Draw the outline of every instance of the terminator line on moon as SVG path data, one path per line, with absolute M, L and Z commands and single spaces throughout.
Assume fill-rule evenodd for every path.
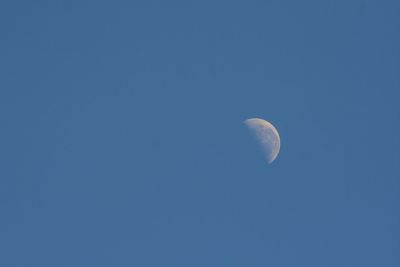
M 266 157 L 268 164 L 272 163 L 276 158 L 279 152 L 280 148 L 280 137 L 278 132 L 274 126 L 270 123 L 262 119 L 256 118 L 252 118 L 244 121 L 245 124 L 248 128 L 255 136 L 261 147 Z

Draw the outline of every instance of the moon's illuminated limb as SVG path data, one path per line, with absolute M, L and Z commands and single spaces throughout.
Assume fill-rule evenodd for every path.
M 265 154 L 268 163 L 272 163 L 276 158 L 279 153 L 280 147 L 280 137 L 278 132 L 274 126 L 269 122 L 262 119 L 256 118 L 251 118 L 253 119 L 248 119 L 244 121 L 247 127 L 254 133 L 262 148 Z

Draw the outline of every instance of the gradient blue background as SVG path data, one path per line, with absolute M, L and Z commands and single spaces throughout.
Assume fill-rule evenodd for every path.
M 400 267 L 400 1 L 124 1 L 5 1 L 0 4 L 0 266 L 336 266 Z M 282 141 L 281 153 L 273 165 L 266 165 L 261 152 L 241 122 L 249 117 L 260 117 L 270 121 L 278 128 Z

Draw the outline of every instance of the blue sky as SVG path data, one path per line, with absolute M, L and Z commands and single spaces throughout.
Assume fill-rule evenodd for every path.
M 156 1 L 1 1 L 0 6 L 0 238 L 0 266 L 320 266 L 377 266 L 394 267 L 400 265 L 400 75 L 400 2 L 394 1 Z M 243 125 L 243 119 L 261 117 L 273 123 L 281 135 L 281 151 L 274 164 L 266 165 L 260 150 Z

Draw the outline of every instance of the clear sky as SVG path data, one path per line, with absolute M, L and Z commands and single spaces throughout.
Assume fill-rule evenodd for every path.
M 400 2 L 396 0 L 296 1 L 53 1 L 5 1 L 0 5 L 0 267 L 51 266 L 254 266 L 400 267 Z M 260 150 L 243 125 L 243 120 L 258 116 L 274 124 L 281 135 L 281 151 L 274 163 L 267 165 Z

